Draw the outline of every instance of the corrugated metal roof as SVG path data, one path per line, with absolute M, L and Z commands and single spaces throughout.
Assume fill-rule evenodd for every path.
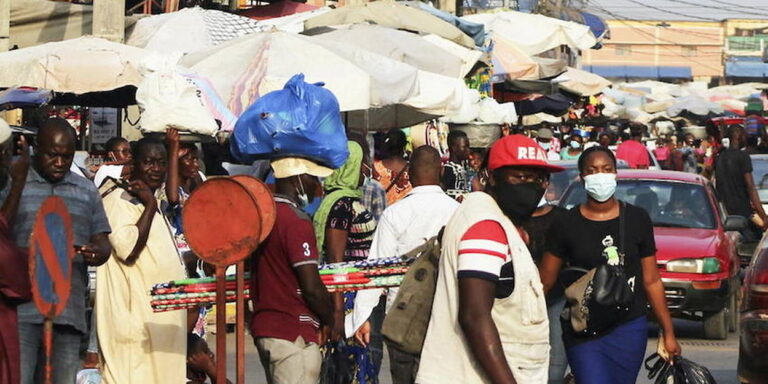
M 768 1 L 764 0 L 587 0 L 586 10 L 596 14 L 608 20 L 656 20 L 679 21 L 720 21 L 726 19 L 768 19 Z

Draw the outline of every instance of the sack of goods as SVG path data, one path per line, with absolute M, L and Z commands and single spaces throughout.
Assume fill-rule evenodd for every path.
M 155 55 L 147 58 L 142 64 L 141 68 L 144 78 L 137 88 L 136 97 L 141 113 L 140 125 L 143 132 L 165 133 L 168 128 L 172 127 L 184 132 L 213 136 L 218 130 L 218 125 L 205 104 L 202 93 L 192 79 L 187 78 L 179 73 L 176 68 L 179 57 L 172 55 Z
M 343 165 L 349 155 L 345 130 L 340 115 L 339 105 L 335 96 L 320 84 L 310 84 L 305 82 L 303 73 L 292 77 L 282 90 L 270 92 L 260 98 L 243 113 L 238 120 L 231 138 L 231 152 L 241 162 L 250 162 L 257 159 L 273 159 L 287 157 L 299 157 L 306 158 L 327 167 L 335 169 Z

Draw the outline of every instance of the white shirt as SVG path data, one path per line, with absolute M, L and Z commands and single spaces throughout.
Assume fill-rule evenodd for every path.
M 429 239 L 437 235 L 441 228 L 446 225 L 453 214 L 459 207 L 459 203 L 447 195 L 438 185 L 417 186 L 404 198 L 384 210 L 375 233 L 368 259 L 403 255 L 425 243 Z M 351 337 L 358 328 L 367 320 L 378 303 L 383 289 L 360 290 L 356 297 L 354 310 L 345 320 L 345 330 L 347 337 Z M 387 310 L 396 297 L 398 288 L 391 288 L 387 297 Z
M 94 182 L 97 188 L 99 188 L 107 177 L 110 177 L 116 180 L 120 180 L 122 176 L 123 166 L 121 165 L 101 165 L 97 171 L 94 177 Z

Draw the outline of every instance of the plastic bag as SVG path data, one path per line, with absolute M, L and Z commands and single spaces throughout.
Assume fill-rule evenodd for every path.
M 354 362 L 348 358 L 350 356 L 346 346 L 343 341 L 336 343 L 331 342 L 325 345 L 324 351 L 319 384 L 347 384 L 352 383 L 354 376 Z
M 655 379 L 654 384 L 716 384 L 716 381 L 707 368 L 681 357 L 677 356 L 673 358 L 675 364 L 671 364 L 659 356 L 658 353 L 654 353 L 645 360 L 645 366 L 648 371 L 648 379 Z
M 171 126 L 175 127 L 181 131 L 213 136 L 218 131 L 218 125 L 206 106 L 201 92 L 192 79 L 183 76 L 177 72 L 176 67 L 179 57 L 173 55 L 167 56 L 153 55 L 144 60 L 141 65 L 141 72 L 145 77 L 136 90 L 136 99 L 141 111 L 141 130 L 145 132 L 165 132 Z
M 76 378 L 76 384 L 101 384 L 101 377 L 100 373 L 98 369 L 85 369 L 78 372 Z
M 246 162 L 259 158 L 302 157 L 334 169 L 343 165 L 349 155 L 345 130 L 341 120 L 338 101 L 334 95 L 320 84 L 310 84 L 305 82 L 303 73 L 294 76 L 287 82 L 282 90 L 270 92 L 260 98 L 243 113 L 236 123 L 231 142 L 231 151 L 238 160 Z

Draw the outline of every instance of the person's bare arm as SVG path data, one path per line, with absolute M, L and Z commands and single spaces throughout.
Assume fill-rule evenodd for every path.
M 89 244 L 80 247 L 79 252 L 84 258 L 87 265 L 92 266 L 99 266 L 107 262 L 112 251 L 112 247 L 107 233 L 101 233 L 91 236 Z
M 137 197 L 145 208 L 136 224 L 138 231 L 138 236 L 135 244 L 131 252 L 124 262 L 128 265 L 134 264 L 146 245 L 154 216 L 157 209 L 157 202 L 149 187 L 143 182 L 139 180 L 133 180 L 129 187 L 129 193 Z
M 179 192 L 180 181 L 179 172 L 179 163 L 180 141 L 178 130 L 174 128 L 168 128 L 166 139 L 168 147 L 168 163 L 166 179 L 166 194 L 168 201 L 171 205 L 178 204 L 180 199 Z
M 516 384 L 512 371 L 507 362 L 496 326 L 491 316 L 494 299 L 495 283 L 487 280 L 469 277 L 459 278 L 459 307 L 458 320 L 471 351 L 476 360 L 492 383 L 501 384 Z
M 768 217 L 765 212 L 762 205 L 759 195 L 755 186 L 753 176 L 751 172 L 749 173 L 745 173 L 744 176 L 745 185 L 747 189 L 751 205 L 755 211 L 765 224 L 763 229 L 768 228 Z
M 302 295 L 306 301 L 310 310 L 317 315 L 323 325 L 330 325 L 334 324 L 334 309 L 331 302 L 331 297 L 321 279 L 318 270 L 316 263 L 301 265 L 295 268 Z
M 641 258 L 641 262 L 643 273 L 643 282 L 650 305 L 657 320 L 663 331 L 665 347 L 670 356 L 677 356 L 681 354 L 681 348 L 677 342 L 671 317 L 667 306 L 664 287 L 659 274 L 656 256 Z
M 348 236 L 348 231 L 336 229 L 326 229 L 325 242 L 325 249 L 326 261 L 330 263 L 343 262 Z M 342 293 L 332 293 L 334 320 L 331 335 L 331 341 L 337 341 L 345 337 L 344 324 L 344 305 Z
M 2 213 L 6 220 L 9 226 L 12 226 L 19 208 L 20 201 L 26 181 L 30 164 L 29 148 L 25 138 L 21 136 L 18 142 L 20 147 L 17 160 L 12 163 L 10 167 L 10 171 L 11 185 L 9 194 L 2 206 Z
M 540 276 L 545 294 L 548 294 L 556 282 L 557 282 L 558 276 L 562 267 L 563 261 L 550 252 L 545 252 L 539 267 Z

